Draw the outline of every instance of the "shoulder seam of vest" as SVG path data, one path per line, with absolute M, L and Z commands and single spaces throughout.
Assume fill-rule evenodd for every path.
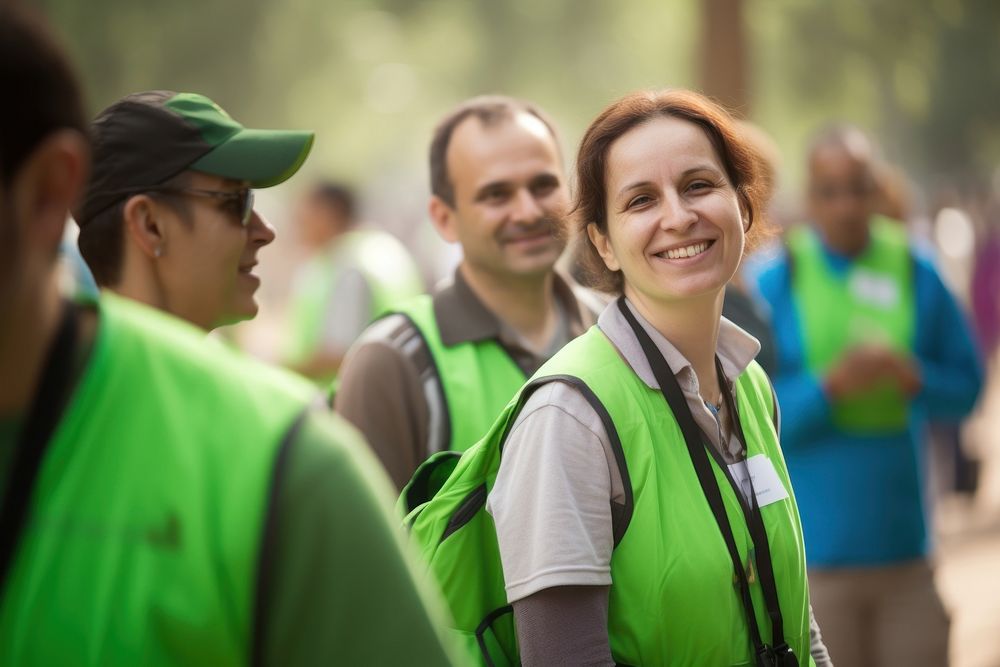
M 607 410 L 590 387 L 581 378 L 566 374 L 558 374 L 538 378 L 528 383 L 522 391 L 517 408 L 500 442 L 501 454 L 503 446 L 517 417 L 528 398 L 538 389 L 551 382 L 563 382 L 574 387 L 581 393 L 598 415 L 604 425 L 619 471 L 625 496 L 625 505 L 620 524 L 613 525 L 614 546 L 617 547 L 624 536 L 631 521 L 634 509 L 633 490 L 622 445 L 614 424 Z
M 430 411 L 435 401 L 427 394 L 434 390 L 436 401 L 442 406 L 441 422 L 442 428 L 437 442 L 427 442 L 425 456 L 441 451 L 449 450 L 452 436 L 452 429 L 450 409 L 440 372 L 430 346 L 420 328 L 412 318 L 405 313 L 397 311 L 386 316 L 398 316 L 404 321 L 393 333 L 392 337 L 388 342 L 394 347 L 413 365 L 419 379 L 428 411 Z M 422 350 L 427 363 L 422 363 L 420 351 Z M 428 415 L 430 429 L 431 425 L 433 415 Z M 433 383 L 433 390 L 427 384 Z

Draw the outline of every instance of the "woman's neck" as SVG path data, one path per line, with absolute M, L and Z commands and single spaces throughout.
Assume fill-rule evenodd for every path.
M 718 403 L 721 393 L 716 370 L 715 361 L 724 295 L 724 289 L 713 295 L 681 301 L 666 302 L 654 300 L 625 286 L 625 295 L 638 312 L 687 359 L 695 373 L 702 398 L 713 403 Z

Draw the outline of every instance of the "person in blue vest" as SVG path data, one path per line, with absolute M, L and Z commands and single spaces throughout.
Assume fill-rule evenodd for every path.
M 760 271 L 756 284 L 771 313 L 779 359 L 774 384 L 784 417 L 782 444 L 798 494 L 805 535 L 814 608 L 833 658 L 845 665 L 943 665 L 947 663 L 948 619 L 934 586 L 927 506 L 926 428 L 929 418 L 960 420 L 972 410 L 982 385 L 982 371 L 966 317 L 942 282 L 930 258 L 909 241 L 902 223 L 875 215 L 874 148 L 858 128 L 837 125 L 818 134 L 808 153 L 810 224 L 791 229 L 786 252 Z

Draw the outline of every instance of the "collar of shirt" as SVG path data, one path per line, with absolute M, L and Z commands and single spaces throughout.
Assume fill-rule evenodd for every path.
M 442 341 L 447 347 L 461 343 L 495 339 L 507 348 L 521 348 L 523 344 L 516 332 L 504 323 L 482 302 L 462 276 L 461 271 L 456 269 L 453 281 L 436 292 L 433 299 L 434 312 L 438 325 Z M 556 271 L 553 283 L 555 297 L 561 310 L 567 316 L 569 340 L 579 335 L 594 322 L 594 316 L 578 300 L 570 283 Z
M 638 341 L 614 300 L 601 314 L 598 320 L 598 326 L 618 350 L 635 373 L 652 389 L 659 389 L 651 368 Z M 724 317 L 721 320 L 717 348 L 717 355 L 721 361 L 723 372 L 731 388 L 740 374 L 744 372 L 760 350 L 760 342 Z M 697 378 L 690 363 L 683 354 L 646 320 L 627 299 L 626 304 L 653 341 L 674 373 L 683 392 L 689 397 L 700 395 Z

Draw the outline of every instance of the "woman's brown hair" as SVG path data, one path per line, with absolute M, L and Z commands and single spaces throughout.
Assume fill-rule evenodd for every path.
M 658 117 L 673 117 L 693 123 L 702 129 L 712 144 L 737 195 L 741 212 L 750 230 L 756 222 L 759 229 L 771 188 L 765 164 L 751 141 L 742 132 L 738 123 L 724 108 L 701 94 L 686 90 L 637 91 L 611 104 L 589 126 L 580 145 L 576 166 L 577 186 L 573 209 L 578 231 L 587 239 L 587 226 L 593 222 L 603 235 L 608 233 L 606 186 L 608 154 L 613 143 L 633 128 Z M 623 277 L 620 271 L 610 271 L 589 239 L 582 242 L 578 259 L 587 285 L 606 292 L 619 293 L 623 290 Z

